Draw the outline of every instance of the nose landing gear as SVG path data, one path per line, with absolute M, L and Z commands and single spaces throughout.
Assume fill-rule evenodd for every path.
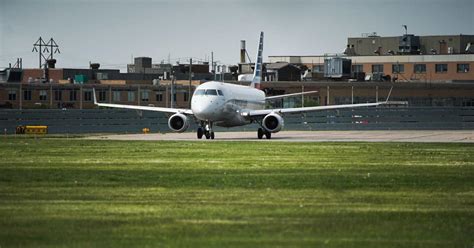
M 201 139 L 204 135 L 206 139 L 214 139 L 215 137 L 215 135 L 213 131 L 212 130 L 212 123 L 210 122 L 206 123 L 202 122 L 201 123 L 200 127 L 198 127 L 197 132 L 197 138 L 200 139 Z

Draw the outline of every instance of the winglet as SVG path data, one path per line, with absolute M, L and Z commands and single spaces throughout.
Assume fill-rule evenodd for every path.
M 386 99 L 385 104 L 387 104 L 391 95 L 393 89 L 393 85 L 390 90 Z
M 98 105 L 96 95 L 95 88 L 93 88 L 93 100 L 95 105 Z

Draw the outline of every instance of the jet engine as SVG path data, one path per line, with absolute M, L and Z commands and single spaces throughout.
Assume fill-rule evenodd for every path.
M 176 113 L 170 117 L 168 121 L 168 125 L 171 130 L 175 132 L 184 132 L 189 127 L 190 123 L 188 119 L 185 115 L 180 113 Z
M 279 132 L 284 126 L 284 119 L 279 115 L 275 113 L 270 113 L 263 118 L 262 124 L 265 129 L 269 132 L 274 133 Z

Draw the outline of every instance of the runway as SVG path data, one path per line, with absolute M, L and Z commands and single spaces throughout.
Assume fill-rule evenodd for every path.
M 271 142 L 275 141 L 292 142 L 433 142 L 438 143 L 442 142 L 453 143 L 474 143 L 474 131 L 470 130 L 441 131 L 413 130 L 408 131 L 404 130 L 398 131 L 283 131 L 272 135 L 272 139 L 268 140 L 264 139 L 260 140 L 256 138 L 256 132 L 216 132 L 216 136 L 215 140 L 197 139 L 195 133 L 188 132 L 184 133 L 163 133 L 135 134 L 120 134 L 92 136 L 85 138 L 88 139 L 113 140 L 172 141 L 199 141 L 204 142 L 227 141 L 250 141 Z

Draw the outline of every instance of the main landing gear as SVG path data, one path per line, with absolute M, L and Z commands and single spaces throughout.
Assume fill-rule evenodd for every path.
M 207 139 L 214 139 L 215 137 L 215 135 L 213 131 L 212 130 L 212 123 L 204 124 L 204 122 L 203 121 L 199 127 L 198 126 L 197 133 L 197 138 L 200 139 L 204 136 Z
M 271 133 L 267 131 L 262 128 L 258 128 L 257 135 L 258 139 L 262 139 L 264 135 L 266 138 L 267 139 L 271 139 Z

